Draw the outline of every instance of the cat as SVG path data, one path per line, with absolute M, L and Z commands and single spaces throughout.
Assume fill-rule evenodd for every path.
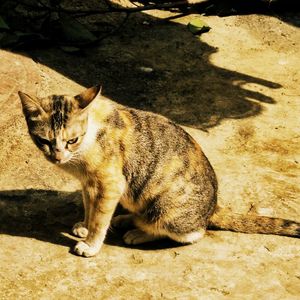
M 217 206 L 217 181 L 215 173 L 210 163 L 195 140 L 182 128 L 168 119 L 160 115 L 123 106 L 103 97 L 100 86 L 94 86 L 75 96 L 53 95 L 42 99 L 19 92 L 19 95 L 31 138 L 49 161 L 71 173 L 81 181 L 85 213 L 84 220 L 75 224 L 72 230 L 73 234 L 84 239 L 78 242 L 74 249 L 75 254 L 86 257 L 94 256 L 99 252 L 110 225 L 128 227 L 133 224 L 135 228 L 127 231 L 123 238 L 126 244 L 137 244 L 152 241 L 166 237 L 183 244 L 193 243 L 202 238 L 208 228 L 227 230 L 248 233 L 274 234 L 299 237 L 300 233 L 300 223 L 282 219 L 251 215 L 242 215 L 231 213 Z M 112 217 L 119 202 L 130 214 Z

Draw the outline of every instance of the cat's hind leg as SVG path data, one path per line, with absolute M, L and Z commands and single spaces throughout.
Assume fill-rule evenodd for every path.
M 135 245 L 153 241 L 161 239 L 165 237 L 166 236 L 157 235 L 153 235 L 145 232 L 137 228 L 138 229 L 135 229 L 127 231 L 123 237 L 124 242 L 129 245 Z
M 131 230 L 127 231 L 123 237 L 124 242 L 129 245 L 135 245 L 153 241 L 161 239 L 168 237 L 163 233 L 158 231 L 155 225 L 154 224 L 150 224 L 144 221 L 143 218 L 139 217 L 135 215 L 132 215 L 132 221 L 136 228 Z
M 143 220 L 145 219 L 135 216 L 134 215 L 133 221 L 137 229 L 131 230 L 126 233 L 123 238 L 126 244 L 138 244 L 157 240 L 165 238 L 168 238 L 177 242 L 184 244 L 190 244 L 196 242 L 204 237 L 206 231 L 205 228 L 200 228 L 193 231 L 187 233 L 179 231 L 175 232 L 171 230 L 168 230 L 168 226 L 164 226 L 164 222 L 162 221 L 155 223 L 150 223 Z
M 127 215 L 123 216 L 117 216 L 121 218 L 116 219 L 117 222 L 125 221 L 125 224 L 130 218 L 131 226 L 132 222 L 138 228 L 127 231 L 123 237 L 124 242 L 129 245 L 135 245 L 153 241 L 165 238 L 170 238 L 170 239 L 183 244 L 190 244 L 195 242 L 201 239 L 205 234 L 206 230 L 202 228 L 198 229 L 198 230 L 187 233 L 176 232 L 176 233 L 166 229 L 164 226 L 159 226 L 162 225 L 158 223 L 156 224 L 150 224 L 146 222 L 141 218 L 133 215 Z
M 140 244 L 157 240 L 162 239 L 167 237 L 177 242 L 184 244 L 191 244 L 196 242 L 202 238 L 205 234 L 205 230 L 201 229 L 198 231 L 193 232 L 184 234 L 178 234 L 167 232 L 164 233 L 166 234 L 150 234 L 145 232 L 140 229 L 134 229 L 127 232 L 126 233 L 123 237 L 124 242 L 129 245 L 133 245 Z
M 171 239 L 177 242 L 185 244 L 189 244 L 194 243 L 203 238 L 205 234 L 206 230 L 204 229 L 199 229 L 199 230 L 192 232 L 188 233 L 178 234 L 170 232 L 167 232 L 167 236 Z
M 114 217 L 113 218 L 111 222 L 112 227 L 123 229 L 127 229 L 133 226 L 134 224 L 134 220 L 133 222 L 134 217 L 133 214 L 127 214 L 123 215 L 118 215 Z

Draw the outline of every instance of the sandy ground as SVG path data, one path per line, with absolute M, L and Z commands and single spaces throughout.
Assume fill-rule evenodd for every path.
M 103 41 L 101 45 L 90 49 L 82 56 L 73 56 L 56 49 L 33 50 L 19 54 L 0 50 L 0 243 L 0 299 L 300 299 L 300 240 L 294 238 L 260 235 L 250 235 L 227 232 L 209 232 L 205 238 L 194 245 L 180 246 L 168 241 L 156 242 L 143 247 L 126 247 L 121 240 L 122 233 L 111 231 L 99 256 L 87 259 L 75 256 L 69 250 L 76 243 L 70 234 L 70 227 L 82 217 L 80 187 L 76 181 L 47 163 L 29 139 L 17 94 L 18 90 L 43 96 L 54 93 L 75 94 L 85 87 L 101 82 L 105 96 L 127 105 L 161 113 L 182 125 L 199 141 L 217 173 L 220 186 L 219 203 L 241 213 L 254 213 L 299 220 L 300 204 L 299 199 L 300 79 L 300 29 L 292 24 L 299 24 L 299 14 L 285 22 L 276 17 L 256 15 L 222 17 L 201 17 L 212 27 L 211 31 L 199 37 L 191 35 L 185 25 L 196 16 L 192 15 L 169 21 L 162 21 L 171 13 L 153 11 L 133 16 L 118 34 Z M 143 67 L 153 68 L 153 72 L 145 72 Z

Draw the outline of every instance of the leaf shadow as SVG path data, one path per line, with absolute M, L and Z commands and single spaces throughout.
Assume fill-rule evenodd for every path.
M 108 37 L 104 40 L 99 45 L 84 49 L 80 53 L 72 54 L 66 53 L 57 48 L 42 48 L 34 42 L 30 48 L 17 53 L 30 57 L 37 63 L 48 67 L 75 82 L 86 87 L 101 83 L 104 95 L 125 105 L 162 114 L 180 124 L 206 130 L 219 124 L 224 120 L 246 118 L 260 114 L 269 105 L 276 104 L 276 100 L 264 93 L 264 89 L 277 89 L 281 87 L 279 83 L 219 67 L 212 63 L 211 57 L 218 52 L 218 48 L 210 45 L 197 36 L 192 35 L 185 25 L 151 16 L 144 13 L 136 13 L 131 15 L 128 21 L 117 34 Z M 248 84 L 258 86 L 255 92 L 244 87 Z M 94 16 L 96 25 L 104 16 Z M 66 92 L 62 86 L 59 93 L 63 94 Z M 91 1 L 86 1 L 87 8 Z
M 34 60 L 55 70 L 66 77 L 84 86 L 91 86 L 100 82 L 103 87 L 103 95 L 125 105 L 162 114 L 180 124 L 206 130 L 219 124 L 226 119 L 235 119 L 246 118 L 260 114 L 264 110 L 264 106 L 275 104 L 276 100 L 260 91 L 252 91 L 245 88 L 246 83 L 269 89 L 277 89 L 282 86 L 277 83 L 213 65 L 210 60 L 211 55 L 217 52 L 217 49 L 203 42 L 191 34 L 182 25 L 174 24 L 163 24 L 159 22 L 152 26 L 140 29 L 134 34 L 129 32 L 129 28 L 119 36 L 111 38 L 112 47 L 104 47 L 85 49 L 85 54 L 80 56 L 71 56 L 55 49 L 43 51 L 37 50 L 31 50 L 27 52 Z M 145 72 L 144 68 L 149 68 L 151 72 Z M 167 30 L 169 40 L 165 39 Z M 158 21 L 150 18 L 154 24 Z M 65 93 L 62 88 L 61 93 Z

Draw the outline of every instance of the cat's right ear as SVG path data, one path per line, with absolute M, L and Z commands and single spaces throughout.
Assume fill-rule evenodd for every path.
M 101 92 L 102 87 L 99 85 L 92 87 L 87 89 L 83 92 L 81 94 L 77 95 L 74 97 L 78 103 L 80 108 L 83 109 L 87 108 L 88 106 Z
M 19 90 L 18 94 L 20 98 L 22 104 L 23 110 L 24 116 L 25 114 L 26 119 L 34 117 L 37 117 L 45 113 L 43 109 L 38 102 L 38 100 L 20 91 Z

